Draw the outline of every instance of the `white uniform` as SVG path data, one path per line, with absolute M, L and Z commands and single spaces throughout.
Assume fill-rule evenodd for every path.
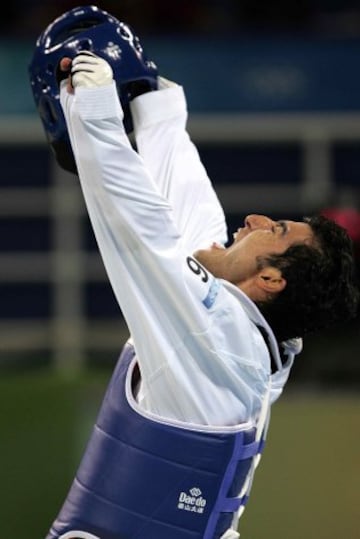
M 226 240 L 224 215 L 194 146 L 186 133 L 186 103 L 181 86 L 149 93 L 134 99 L 132 107 L 138 153 L 133 150 L 122 125 L 122 112 L 114 84 L 93 89 L 77 87 L 75 95 L 69 95 L 63 85 L 61 99 L 89 215 L 108 276 L 133 340 L 143 379 L 138 401 L 142 409 L 172 421 L 204 426 L 230 426 L 254 421 L 271 384 L 271 402 L 278 397 L 288 376 L 294 355 L 290 347 L 286 366 L 282 367 L 276 342 L 271 330 L 254 303 L 236 287 L 225 281 L 216 279 L 197 263 L 192 256 L 195 249 Z M 279 371 L 271 377 L 269 351 L 256 325 L 262 325 L 267 332 Z

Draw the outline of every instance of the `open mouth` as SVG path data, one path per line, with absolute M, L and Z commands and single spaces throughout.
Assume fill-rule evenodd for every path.
M 224 250 L 225 248 L 224 246 L 216 242 L 213 242 L 211 246 L 211 249 L 218 250 Z
M 246 228 L 244 227 L 239 227 L 233 234 L 233 239 L 234 241 L 238 241 L 243 238 L 246 234 Z

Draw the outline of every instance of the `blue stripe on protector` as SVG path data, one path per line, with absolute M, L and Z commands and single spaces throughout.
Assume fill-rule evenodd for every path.
M 211 308 L 215 301 L 216 297 L 217 297 L 220 286 L 220 284 L 218 280 L 214 279 L 210 286 L 208 293 L 205 299 L 203 300 L 203 304 L 204 304 L 206 308 Z

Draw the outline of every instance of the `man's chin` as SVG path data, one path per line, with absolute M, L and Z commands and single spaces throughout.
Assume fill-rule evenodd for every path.
M 218 274 L 218 269 L 223 265 L 221 264 L 224 248 L 213 248 L 212 246 L 207 249 L 202 249 L 195 251 L 193 255 L 196 260 L 206 269 L 216 277 Z

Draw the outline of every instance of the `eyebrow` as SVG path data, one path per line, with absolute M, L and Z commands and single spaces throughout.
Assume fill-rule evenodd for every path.
M 282 235 L 285 235 L 288 231 L 288 226 L 287 222 L 283 220 L 280 220 L 276 222 L 276 224 L 281 226 L 282 230 Z

